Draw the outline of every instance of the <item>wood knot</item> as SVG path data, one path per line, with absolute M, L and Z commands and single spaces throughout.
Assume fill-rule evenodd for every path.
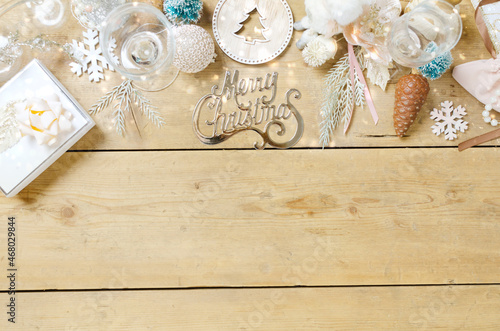
M 73 209 L 69 207 L 64 207 L 61 212 L 63 218 L 70 218 L 74 216 L 74 214 L 75 214 Z
M 357 211 L 358 212 L 356 207 L 352 206 L 348 208 L 348 212 L 352 215 L 357 215 Z
M 448 198 L 452 199 L 456 199 L 457 197 L 457 192 L 452 190 L 451 190 L 447 192 L 446 195 Z

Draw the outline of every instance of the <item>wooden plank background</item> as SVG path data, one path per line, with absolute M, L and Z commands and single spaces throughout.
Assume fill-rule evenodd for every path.
M 20 296 L 21 314 L 29 312 L 30 318 L 21 320 L 18 329 L 27 330 L 158 330 L 366 330 L 498 330 L 498 319 L 494 317 L 500 309 L 500 288 L 496 286 L 447 286 L 439 287 L 332 288 L 310 288 L 234 289 L 167 291 L 69 292 L 27 293 Z
M 357 109 L 348 136 L 338 132 L 329 149 L 319 150 L 318 127 L 323 78 L 334 61 L 317 70 L 306 66 L 293 43 L 276 62 L 255 67 L 239 65 L 219 52 L 216 63 L 197 75 L 182 74 L 172 87 L 160 93 L 148 94 L 168 121 L 161 131 L 141 121 L 141 137 L 131 128 L 124 139 L 117 136 L 110 123 L 110 112 L 96 116 L 97 127 L 14 199 L 0 198 L 1 218 L 17 217 L 18 256 L 18 318 L 15 326 L 0 317 L 0 330 L 432 330 L 498 330 L 500 301 L 500 245 L 499 241 L 500 177 L 495 162 L 499 152 L 492 141 L 489 146 L 458 153 L 456 143 L 490 130 L 481 119 L 481 105 L 454 81 L 450 73 L 431 84 L 431 95 L 418 120 L 404 139 L 396 138 L 392 127 L 393 81 L 385 92 L 371 86 L 382 121 L 374 127 L 368 110 Z M 296 148 L 283 151 L 274 150 L 258 151 L 250 149 L 257 137 L 251 133 L 242 134 L 222 144 L 206 147 L 197 140 L 190 127 L 194 105 L 222 76 L 225 69 L 239 69 L 243 76 L 261 75 L 274 70 L 280 73 L 279 94 L 294 86 L 304 93 L 298 107 L 306 123 L 305 135 Z M 446 99 L 468 107 L 470 130 L 453 143 L 431 134 L 429 110 Z M 52 63 L 51 69 L 86 109 L 120 80 L 118 75 L 110 75 L 110 80 L 94 85 L 71 74 L 68 69 Z M 453 53 L 457 64 L 488 57 L 473 21 L 471 2 L 465 0 L 461 7 L 465 35 Z M 0 266 L 7 270 L 7 221 L 0 226 Z M 210 31 L 211 14 L 217 1 L 206 0 L 202 25 Z M 289 0 L 296 21 L 305 14 L 302 0 Z M 7 303 L 8 281 L 0 281 L 0 304 Z M 75 23 L 67 35 L 71 38 L 80 38 L 81 28 Z M 294 44 L 301 34 L 294 32 Z

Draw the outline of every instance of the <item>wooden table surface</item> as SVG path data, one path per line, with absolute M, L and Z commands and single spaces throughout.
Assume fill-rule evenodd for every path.
M 405 139 L 395 137 L 392 121 L 394 82 L 383 92 L 377 87 L 371 86 L 381 121 L 374 127 L 368 108 L 356 110 L 348 135 L 338 130 L 330 147 L 322 151 L 318 141 L 323 78 L 334 61 L 317 70 L 306 66 L 295 44 L 302 34 L 295 31 L 292 42 L 280 58 L 266 65 L 248 66 L 234 62 L 217 49 L 218 59 L 204 71 L 194 75 L 182 74 L 173 86 L 162 92 L 147 94 L 166 119 L 166 126 L 160 130 L 139 119 L 141 137 L 130 124 L 125 139 L 116 135 L 112 127 L 110 110 L 94 117 L 97 126 L 14 199 L 0 198 L 2 221 L 0 232 L 2 269 L 7 270 L 7 216 L 17 217 L 17 324 L 7 323 L 8 279 L 2 275 L 0 330 L 500 330 L 500 177 L 495 165 L 500 152 L 495 146 L 500 141 L 459 153 L 456 144 L 493 129 L 482 121 L 482 105 L 458 85 L 449 73 L 431 84 L 431 96 Z M 294 149 L 253 151 L 254 133 L 240 134 L 220 145 L 206 146 L 200 143 L 192 131 L 191 117 L 195 104 L 229 70 L 239 69 L 244 78 L 276 71 L 280 74 L 279 97 L 289 88 L 298 87 L 304 97 L 296 104 L 305 121 L 304 137 Z M 470 129 L 452 143 L 432 134 L 429 111 L 446 99 L 467 107 Z M 118 74 L 109 74 L 109 80 L 98 84 L 74 76 L 66 63 L 50 69 L 86 109 L 121 80 Z M 471 2 L 464 0 L 461 9 L 465 33 L 453 53 L 456 64 L 489 57 L 475 26 Z M 211 33 L 211 17 L 217 0 L 206 0 L 202 25 Z M 299 0 L 288 0 L 297 21 L 305 15 L 304 4 Z M 82 28 L 76 23 L 66 36 L 81 39 Z

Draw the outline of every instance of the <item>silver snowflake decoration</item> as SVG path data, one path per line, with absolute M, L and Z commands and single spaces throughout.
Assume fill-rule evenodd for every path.
M 105 68 L 114 71 L 114 69 L 102 54 L 101 46 L 99 46 L 99 33 L 95 30 L 89 29 L 83 32 L 84 42 L 79 42 L 73 39 L 71 46 L 71 55 L 79 61 L 70 63 L 71 71 L 80 77 L 84 72 L 88 72 L 89 77 L 90 82 L 98 82 L 104 78 L 103 72 Z M 113 50 L 116 48 L 116 43 L 113 39 L 110 45 L 110 49 Z M 118 63 L 118 58 L 114 55 L 113 62 Z
M 468 127 L 468 122 L 464 121 L 463 117 L 467 115 L 465 108 L 461 105 L 456 108 L 453 107 L 453 102 L 445 101 L 441 103 L 442 110 L 434 109 L 431 113 L 431 119 L 435 120 L 436 124 L 432 126 L 432 132 L 438 136 L 442 133 L 445 133 L 445 139 L 449 140 L 453 140 L 457 138 L 457 131 L 464 132 Z

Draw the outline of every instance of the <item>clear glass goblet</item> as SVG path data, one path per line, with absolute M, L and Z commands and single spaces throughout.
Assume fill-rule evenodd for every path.
M 110 12 L 115 8 L 129 1 L 125 0 L 108 0 L 104 1 L 100 0 L 71 0 L 71 10 L 74 17 L 79 21 L 81 25 L 88 29 L 97 30 L 99 27 Z
M 133 80 L 135 86 L 146 91 L 159 91 L 169 86 L 175 79 L 179 73 L 178 69 L 172 66 L 175 53 L 175 40 L 172 25 L 161 11 L 149 4 L 133 2 L 124 4 L 111 11 L 102 24 L 100 31 L 100 43 L 104 57 L 116 70 L 126 78 Z
M 455 47 L 461 37 L 462 31 L 462 21 L 459 13 L 457 9 L 447 2 L 442 0 L 428 0 L 419 4 L 410 12 L 398 18 L 392 25 L 388 41 L 388 48 L 391 55 L 396 62 L 404 66 L 415 68 L 422 66 L 429 63 L 437 57 Z

